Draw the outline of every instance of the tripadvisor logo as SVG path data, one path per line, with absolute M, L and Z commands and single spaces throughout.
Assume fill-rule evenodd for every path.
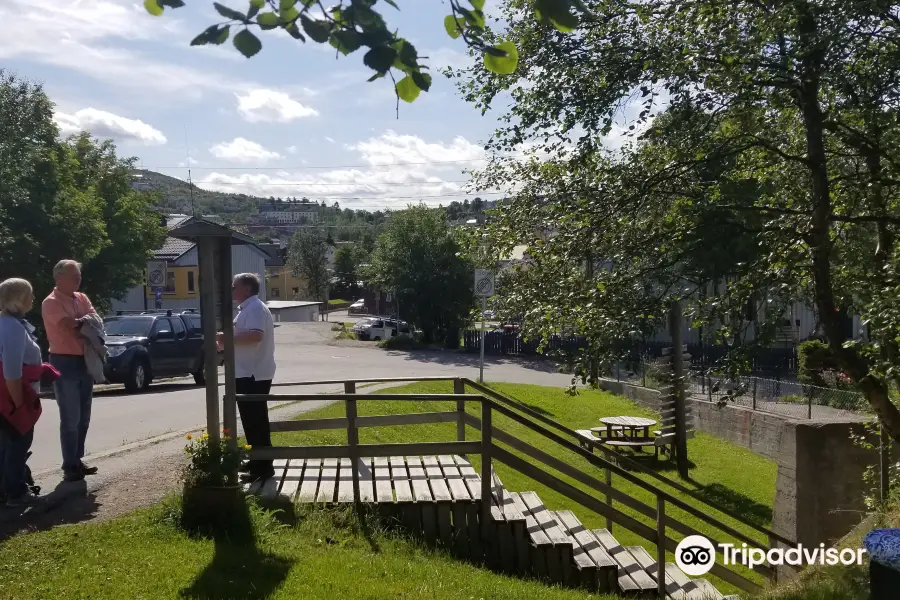
M 752 548 L 745 544 L 739 545 L 723 543 L 718 545 L 725 566 L 740 564 L 752 568 L 763 565 L 776 566 L 788 565 L 799 566 L 819 564 L 831 566 L 842 565 L 862 565 L 865 549 L 844 548 L 840 550 L 836 548 L 826 548 L 824 544 L 811 548 L 800 545 L 794 548 L 774 548 L 767 551 L 759 548 Z M 716 547 L 706 537 L 695 535 L 686 537 L 677 545 L 675 555 L 677 565 L 688 576 L 697 577 L 707 573 L 714 567 L 716 556 Z

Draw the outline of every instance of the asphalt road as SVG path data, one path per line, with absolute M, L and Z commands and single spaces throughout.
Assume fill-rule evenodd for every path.
M 383 351 L 370 342 L 334 341 L 330 328 L 334 323 L 349 320 L 345 313 L 332 313 L 329 322 L 279 324 L 276 331 L 277 382 L 453 375 L 478 379 L 478 356 L 451 352 L 420 352 L 412 353 Z M 121 390 L 100 392 L 95 395 L 86 451 L 88 455 L 107 454 L 136 443 L 172 433 L 202 427 L 205 423 L 205 392 L 190 380 L 152 385 L 146 393 L 130 395 Z M 550 363 L 487 358 L 485 366 L 485 380 L 567 386 L 572 377 L 557 373 Z M 58 411 L 54 399 L 45 399 L 43 415 L 37 425 L 30 466 L 36 474 L 58 469 L 61 462 L 58 438 Z M 304 393 L 341 392 L 340 385 L 304 386 Z M 276 388 L 277 393 L 287 393 L 301 388 Z

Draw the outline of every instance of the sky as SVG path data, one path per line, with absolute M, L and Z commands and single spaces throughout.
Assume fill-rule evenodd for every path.
M 388 79 L 367 83 L 371 72 L 362 63 L 362 51 L 337 59 L 331 46 L 294 40 L 282 31 L 258 32 L 264 49 L 248 60 L 228 42 L 220 47 L 189 47 L 190 40 L 208 26 L 221 21 L 209 0 L 188 0 L 188 6 L 154 17 L 145 12 L 141 0 L 0 0 L 0 65 L 23 77 L 41 82 L 56 105 L 55 119 L 63 134 L 86 130 L 98 137 L 114 139 L 121 155 L 137 157 L 139 166 L 183 179 L 207 189 L 275 197 L 296 196 L 355 209 L 399 209 L 419 201 L 434 205 L 475 198 L 495 199 L 502 195 L 496 190 L 467 190 L 468 170 L 485 165 L 484 143 L 489 139 L 499 115 L 482 113 L 458 96 L 454 83 L 437 72 L 443 66 L 461 67 L 473 61 L 462 41 L 449 38 L 442 25 L 449 8 L 442 0 L 402 0 L 399 12 L 382 3 L 388 23 L 414 44 L 434 73 L 433 87 L 411 104 L 401 102 L 398 119 L 392 87 Z M 224 4 L 246 11 L 248 0 L 223 0 Z

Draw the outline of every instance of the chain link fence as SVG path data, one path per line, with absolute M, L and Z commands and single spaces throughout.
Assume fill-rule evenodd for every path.
M 690 396 L 722 405 L 733 405 L 794 418 L 819 419 L 836 419 L 870 415 L 870 405 L 859 392 L 803 384 L 795 380 L 780 380 L 749 376 L 733 378 L 719 377 L 696 371 L 688 371 L 685 386 Z M 654 389 L 665 386 L 666 370 L 653 362 L 623 362 L 614 366 L 612 376 L 619 380 Z

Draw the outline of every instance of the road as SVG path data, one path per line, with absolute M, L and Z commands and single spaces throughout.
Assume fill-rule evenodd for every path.
M 330 314 L 331 322 L 301 323 L 282 323 L 276 330 L 277 382 L 428 376 L 464 376 L 478 379 L 478 356 L 451 352 L 420 352 L 412 353 L 385 351 L 370 342 L 334 341 L 331 326 L 346 319 L 346 315 Z M 205 391 L 189 381 L 153 385 L 146 393 L 129 395 L 122 390 L 96 393 L 86 451 L 88 455 L 107 454 L 126 446 L 167 434 L 202 427 L 205 423 Z M 568 386 L 572 376 L 557 373 L 551 364 L 544 362 L 521 362 L 509 359 L 487 358 L 485 366 L 485 380 Z M 36 474 L 58 470 L 61 462 L 58 437 L 58 411 L 54 399 L 45 399 L 43 414 L 36 427 L 33 453 L 28 463 Z M 303 387 L 303 391 L 313 393 L 342 391 L 341 385 Z M 301 388 L 277 387 L 277 393 L 287 393 Z

